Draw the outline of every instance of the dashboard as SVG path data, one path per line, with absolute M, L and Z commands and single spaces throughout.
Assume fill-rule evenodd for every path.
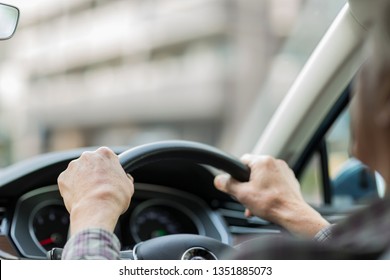
M 235 245 L 255 234 L 268 233 L 281 233 L 279 229 L 266 221 L 256 218 L 246 218 L 243 213 L 244 208 L 231 197 L 216 190 L 213 186 L 213 181 L 216 171 L 206 166 L 180 160 L 170 160 L 161 162 L 149 164 L 136 170 L 132 174 L 135 180 L 135 192 L 129 208 L 119 219 L 115 229 L 115 233 L 121 242 L 122 250 L 132 250 L 136 244 L 157 237 L 174 234 L 188 233 L 210 237 L 229 245 Z M 80 155 L 85 149 L 43 155 L 27 161 L 16 164 L 0 172 L 0 207 L 1 213 L 0 249 L 21 258 L 36 259 L 46 259 L 46 252 L 56 247 L 62 248 L 68 239 L 69 225 L 69 215 L 65 207 L 56 183 L 58 175 L 66 168 L 69 162 Z M 119 154 L 123 149 L 114 149 Z
M 132 249 L 135 244 L 160 236 L 185 233 L 209 236 L 226 243 L 231 241 L 224 221 L 199 198 L 193 195 L 163 186 L 141 183 L 135 183 L 137 194 L 133 199 L 129 210 L 121 216 L 115 229 L 115 233 L 121 241 L 123 250 Z M 59 194 L 57 185 L 53 185 L 36 189 L 25 194 L 18 199 L 12 221 L 10 235 L 16 246 L 23 256 L 33 258 L 46 256 L 46 252 L 56 247 L 61 248 L 65 245 L 68 237 L 69 223 L 69 215 Z

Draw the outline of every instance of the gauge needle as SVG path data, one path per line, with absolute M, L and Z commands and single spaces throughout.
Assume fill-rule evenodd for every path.
M 53 243 L 54 243 L 54 239 L 50 237 L 50 238 L 45 239 L 40 241 L 39 243 L 43 246 Z

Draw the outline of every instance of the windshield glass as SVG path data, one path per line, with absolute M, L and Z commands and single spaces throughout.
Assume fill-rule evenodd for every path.
M 273 113 L 307 59 L 343 5 L 345 0 L 326 1 L 320 0 L 256 0 L 250 1 L 228 0 L 178 0 L 142 1 L 74 0 L 61 1 L 43 0 L 11 0 L 6 3 L 18 7 L 21 13 L 18 29 L 11 40 L 0 42 L 0 167 L 37 154 L 86 146 L 132 146 L 165 139 L 184 139 L 209 143 L 237 155 L 245 151 L 250 151 Z M 252 126 L 243 124 L 251 124 L 250 116 L 253 111 L 260 112 Z

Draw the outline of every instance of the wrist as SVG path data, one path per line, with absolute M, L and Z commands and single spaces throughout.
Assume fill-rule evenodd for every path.
M 322 229 L 330 225 L 320 214 L 309 205 L 305 203 L 300 205 L 296 205 L 287 209 L 281 210 L 278 214 L 279 225 L 280 225 L 286 229 L 294 235 L 303 237 L 308 238 L 312 238 Z
M 98 208 L 93 205 L 89 205 L 77 206 L 73 207 L 70 214 L 70 233 L 72 236 L 77 233 L 83 230 L 91 228 L 100 228 L 105 230 L 109 232 L 113 232 L 117 223 L 120 213 L 103 205 L 100 204 Z

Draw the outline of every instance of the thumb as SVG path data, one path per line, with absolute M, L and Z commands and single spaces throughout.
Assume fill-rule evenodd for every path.
M 226 174 L 221 174 L 223 175 L 218 175 L 214 180 L 214 184 L 217 189 L 225 193 L 229 194 L 235 198 L 233 199 L 237 199 L 236 195 L 237 196 L 238 195 L 237 190 L 239 185 L 242 184 L 232 178 L 230 175 Z
M 214 180 L 214 184 L 217 189 L 224 192 L 227 192 L 227 187 L 228 183 L 230 180 L 230 175 L 226 174 L 220 174 L 222 175 L 217 175 Z

